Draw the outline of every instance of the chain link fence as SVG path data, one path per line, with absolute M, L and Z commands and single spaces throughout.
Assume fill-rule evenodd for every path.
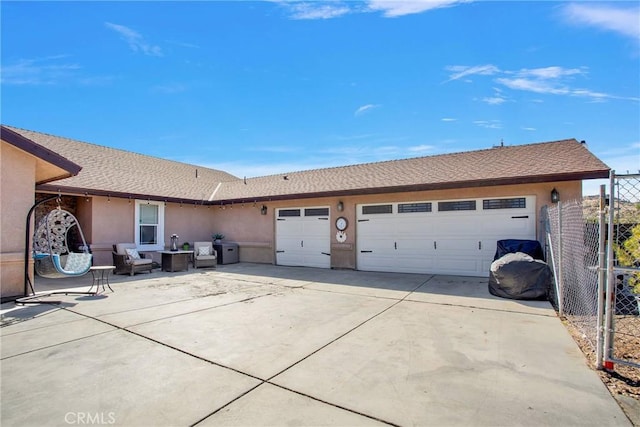
M 610 246 L 609 253 L 609 275 L 610 291 L 607 296 L 606 311 L 606 325 L 605 350 L 605 365 L 608 360 L 640 367 L 640 178 L 640 174 L 624 175 L 613 175 L 611 180 L 612 200 L 609 221 Z
M 616 175 L 612 172 L 609 197 L 605 198 L 605 187 L 600 196 L 559 203 L 543 208 L 542 221 L 544 226 L 547 260 L 554 270 L 554 287 L 551 298 L 560 315 L 575 327 L 596 354 L 596 366 L 612 369 L 616 362 L 640 369 L 640 175 Z
M 555 285 L 552 294 L 552 301 L 559 313 L 567 319 L 582 335 L 595 352 L 598 344 L 598 294 L 599 230 L 597 220 L 590 220 L 584 217 L 585 208 L 582 201 L 571 201 L 548 206 L 543 213 L 545 225 L 547 258 L 554 269 Z

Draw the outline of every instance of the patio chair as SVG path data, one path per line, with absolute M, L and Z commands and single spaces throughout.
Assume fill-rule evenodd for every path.
M 217 253 L 213 247 L 212 242 L 194 242 L 194 268 L 203 267 L 215 267 L 217 264 Z
M 146 271 L 152 272 L 153 264 L 153 260 L 150 258 L 145 258 L 145 254 L 139 254 L 135 243 L 119 243 L 113 245 L 113 250 L 112 255 L 115 268 L 114 274 L 129 274 L 132 276 L 136 273 Z

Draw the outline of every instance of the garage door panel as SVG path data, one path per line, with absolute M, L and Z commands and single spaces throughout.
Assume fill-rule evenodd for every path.
M 398 271 L 410 273 L 424 273 L 425 268 L 433 268 L 433 259 L 413 256 L 409 257 L 396 256 L 392 257 L 386 256 L 381 256 L 381 254 L 366 253 L 361 255 L 359 269 L 367 271 L 384 271 L 388 272 L 393 271 Z
M 405 223 L 403 222 L 394 224 L 394 230 L 396 234 L 401 235 L 432 235 L 433 231 L 433 226 L 427 218 L 423 218 L 422 221 L 417 221 L 414 219 L 409 220 Z M 404 220 L 404 218 L 399 218 L 400 220 Z
M 442 213 L 437 219 L 437 234 L 441 236 L 466 236 L 472 234 L 476 234 L 478 231 L 479 222 L 477 217 L 469 216 L 465 215 L 454 218 L 444 218 Z
M 278 217 L 276 223 L 276 263 L 280 265 L 330 268 L 330 224 L 329 217 L 313 214 L 307 214 L 309 210 L 324 210 L 328 213 L 328 208 L 303 208 L 281 209 L 277 210 L 277 217 L 282 212 L 288 214 L 295 210 L 299 212 L 300 216 L 292 216 L 288 215 L 284 218 Z
M 298 235 L 298 237 L 303 230 L 303 225 L 301 221 L 292 220 L 286 221 L 288 220 L 279 220 L 278 223 L 279 226 L 278 229 L 279 236 L 289 236 Z
M 424 206 L 428 204 L 435 209 L 417 213 L 404 213 L 400 211 L 400 204 L 386 204 L 393 207 L 392 213 L 362 215 L 363 208 L 359 208 L 356 237 L 357 248 L 373 251 L 366 254 L 359 251 L 357 255 L 357 268 L 363 270 L 455 274 L 486 276 L 495 253 L 497 240 L 508 239 L 535 239 L 535 196 L 526 197 L 448 201 L 454 203 L 442 204 L 443 208 L 455 209 L 439 211 L 441 205 L 439 201 L 423 202 L 413 202 L 412 208 L 418 205 Z M 455 210 L 475 206 L 475 210 Z
M 478 251 L 478 240 L 467 239 L 453 238 L 441 238 L 436 241 L 436 247 L 438 253 L 445 253 L 443 252 L 453 253 L 463 251 L 463 252 L 470 251 Z
M 489 233 L 504 235 L 531 235 L 534 231 L 535 224 L 532 222 L 528 216 L 520 216 L 517 218 L 513 218 L 509 215 L 503 216 L 493 216 L 485 221 L 483 221 L 483 225 L 486 232 Z
M 455 259 L 445 258 L 439 259 L 436 263 L 436 268 L 439 274 L 466 275 L 476 275 L 481 265 L 481 261 L 474 258 L 459 257 Z
M 396 245 L 397 250 L 413 252 L 427 254 L 432 254 L 435 249 L 432 240 L 425 238 L 417 238 L 414 240 L 399 240 Z

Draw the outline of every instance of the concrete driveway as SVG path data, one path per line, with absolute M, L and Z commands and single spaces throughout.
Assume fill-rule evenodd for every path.
M 58 296 L 59 307 L 47 304 L 18 308 L 4 303 L 1 334 L 1 422 L 2 426 L 95 425 L 149 426 L 292 425 L 480 425 L 495 426 L 528 425 L 631 425 L 594 371 L 588 368 L 586 360 L 548 303 L 505 300 L 489 295 L 486 279 L 463 277 L 342 271 L 249 264 L 233 264 L 183 273 L 157 273 L 114 277 L 113 290 L 97 296 Z M 87 276 L 63 284 L 86 287 Z

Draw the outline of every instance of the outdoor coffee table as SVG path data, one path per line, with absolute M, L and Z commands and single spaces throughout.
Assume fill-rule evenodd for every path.
M 175 272 L 175 271 L 188 270 L 188 264 L 192 257 L 194 253 L 194 251 L 177 250 L 179 251 L 158 251 L 161 255 L 161 266 L 162 271 Z
M 115 269 L 115 266 L 108 265 L 110 266 L 91 266 L 89 270 L 90 270 L 93 279 L 91 287 L 89 288 L 89 292 L 95 285 L 97 294 L 99 291 L 99 287 L 101 284 L 103 292 L 105 289 L 105 282 L 110 291 L 114 292 L 112 288 L 110 287 L 109 278 L 110 273 Z

